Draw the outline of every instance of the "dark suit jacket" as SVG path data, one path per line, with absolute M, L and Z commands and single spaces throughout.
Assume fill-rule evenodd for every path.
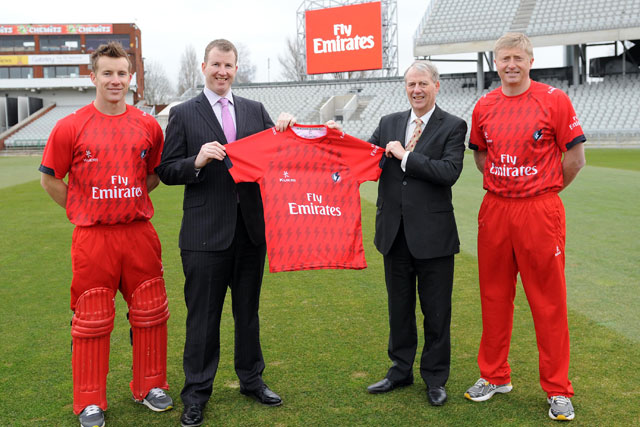
M 459 239 L 453 211 L 451 187 L 459 177 L 463 167 L 464 143 L 467 127 L 465 121 L 442 110 L 437 105 L 413 152 L 409 155 L 405 173 L 400 167 L 401 160 L 390 158 L 385 162 L 378 186 L 375 243 L 379 251 L 384 255 L 388 254 L 398 232 L 401 220 L 403 220 L 405 235 L 410 252 L 415 258 L 426 259 L 451 255 L 459 252 Z M 388 142 L 396 140 L 405 144 L 406 128 L 411 114 L 411 110 L 384 116 L 369 141 L 384 148 Z
M 179 240 L 180 249 L 195 251 L 217 251 L 226 249 L 231 245 L 235 232 L 238 206 L 239 206 L 250 237 L 254 244 L 261 244 L 265 242 L 263 207 L 258 184 L 254 183 L 235 184 L 224 162 L 215 160 L 204 166 L 196 177 L 194 161 L 203 143 L 215 141 L 226 144 L 226 138 L 206 96 L 202 93 L 192 99 L 173 107 L 170 112 L 161 164 L 155 169 L 162 182 L 168 185 L 184 184 L 183 217 Z M 238 139 L 248 136 L 275 126 L 261 103 L 233 95 Z

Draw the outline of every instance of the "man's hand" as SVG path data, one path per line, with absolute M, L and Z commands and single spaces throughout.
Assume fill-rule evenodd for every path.
M 217 141 L 213 141 L 202 145 L 200 150 L 195 160 L 194 165 L 196 169 L 200 169 L 210 163 L 213 159 L 221 161 L 226 156 L 225 147 Z
M 339 123 L 334 121 L 335 120 L 330 120 L 326 122 L 325 125 L 326 126 L 331 129 L 336 129 L 340 131 L 343 131 L 342 124 Z
M 296 122 L 296 118 L 292 115 L 288 113 L 282 112 L 279 116 L 275 125 L 276 129 L 280 132 L 284 132 L 289 126 L 293 126 Z
M 385 154 L 387 158 L 394 157 L 400 160 L 402 160 L 406 152 L 405 149 L 400 141 L 390 141 L 386 146 Z

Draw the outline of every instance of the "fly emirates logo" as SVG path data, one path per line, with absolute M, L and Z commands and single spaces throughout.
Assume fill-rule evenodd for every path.
M 141 187 L 129 186 L 129 178 L 127 177 L 116 175 L 110 176 L 110 185 L 106 188 L 92 187 L 92 198 L 97 200 L 108 199 L 120 199 L 137 198 L 142 197 L 143 192 Z
M 342 214 L 340 207 L 336 207 L 327 205 L 322 205 L 323 201 L 323 196 L 315 193 L 306 193 L 306 199 L 302 205 L 294 202 L 288 202 L 289 215 L 309 215 L 332 216 L 341 216 Z
M 535 175 L 538 173 L 537 166 L 517 166 L 517 156 L 512 156 L 508 154 L 501 154 L 500 159 L 501 165 L 496 165 L 492 162 L 489 172 L 494 175 L 499 176 L 514 177 Z
M 325 40 L 321 38 L 313 38 L 313 48 L 314 54 L 319 54 L 337 52 L 371 49 L 375 46 L 374 35 L 362 36 L 356 35 L 351 38 L 352 29 L 352 25 L 340 24 L 335 24 L 333 27 L 333 33 L 336 39 L 331 39 Z

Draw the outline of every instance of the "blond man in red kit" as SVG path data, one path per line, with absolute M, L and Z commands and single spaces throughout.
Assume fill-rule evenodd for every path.
M 511 373 L 508 358 L 512 327 L 516 281 L 519 272 L 532 313 L 538 345 L 540 382 L 550 405 L 548 415 L 555 420 L 572 420 L 575 415 L 571 400 L 574 392 L 568 376 L 570 348 L 567 315 L 565 273 L 565 212 L 558 194 L 571 183 L 585 163 L 583 144 L 586 140 L 573 107 L 567 95 L 557 88 L 531 80 L 529 74 L 533 61 L 533 48 L 528 38 L 522 33 L 508 33 L 497 41 L 494 48 L 495 62 L 502 86 L 482 97 L 474 108 L 469 146 L 473 151 L 477 167 L 483 174 L 483 186 L 487 191 L 478 215 L 478 257 L 483 329 L 478 358 L 481 377 L 464 395 L 472 401 L 486 401 L 496 393 L 506 393 L 512 390 Z

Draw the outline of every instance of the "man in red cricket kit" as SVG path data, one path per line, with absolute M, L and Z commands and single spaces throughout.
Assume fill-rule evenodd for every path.
M 533 317 L 538 345 L 540 383 L 547 396 L 550 407 L 548 414 L 553 420 L 572 420 L 575 415 L 571 400 L 574 392 L 568 376 L 570 351 L 566 301 L 565 264 L 565 211 L 558 193 L 571 183 L 585 163 L 584 148 L 585 137 L 571 102 L 566 94 L 557 88 L 531 80 L 529 74 L 533 61 L 533 45 L 523 33 L 509 33 L 498 39 L 494 47 L 495 62 L 502 86 L 482 97 L 476 105 L 473 114 L 469 147 L 473 149 L 476 165 L 483 174 L 483 187 L 487 190 L 478 215 L 478 257 L 483 329 L 478 358 L 481 377 L 464 395 L 472 401 L 486 401 L 496 393 L 506 393 L 512 390 L 511 375 L 508 357 L 512 328 L 516 281 L 519 272 Z
M 70 221 L 76 226 L 73 233 L 71 251 L 73 277 L 71 285 L 71 308 L 74 312 L 71 327 L 74 401 L 73 409 L 83 427 L 105 426 L 103 413 L 107 408 L 106 393 L 110 340 L 115 315 L 114 296 L 119 289 L 128 305 L 133 347 L 133 379 L 130 384 L 134 400 L 157 412 L 166 411 L 173 407 L 172 399 L 164 392 L 169 388 L 166 379 L 167 322 L 169 314 L 162 267 L 160 242 L 150 220 L 153 214 L 153 207 L 148 193 L 158 185 L 159 179 L 153 169 L 159 164 L 163 143 L 162 130 L 154 118 L 127 104 L 125 99 L 132 76 L 130 59 L 120 44 L 111 42 L 98 48 L 91 56 L 91 79 L 96 88 L 95 101 L 59 121 L 50 136 L 43 154 L 41 184 L 54 201 L 64 208 Z M 68 173 L 68 183 L 62 181 Z

